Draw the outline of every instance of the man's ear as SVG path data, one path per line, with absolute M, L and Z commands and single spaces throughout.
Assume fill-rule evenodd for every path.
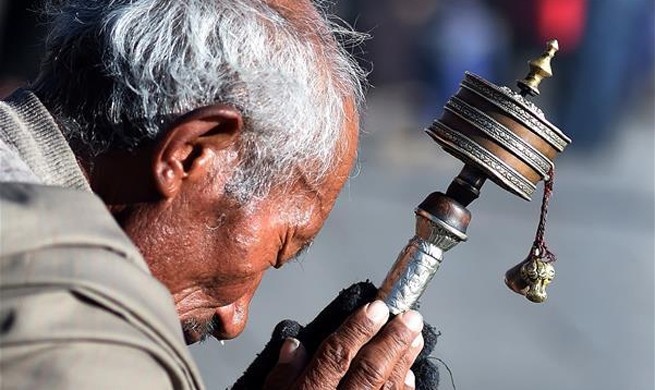
M 155 146 L 152 166 L 154 181 L 159 192 L 166 198 L 171 198 L 177 195 L 184 180 L 188 178 L 206 174 L 215 151 L 231 147 L 239 136 L 243 128 L 243 122 L 240 112 L 230 106 L 213 105 L 194 110 L 182 116 L 171 125 L 157 142 Z

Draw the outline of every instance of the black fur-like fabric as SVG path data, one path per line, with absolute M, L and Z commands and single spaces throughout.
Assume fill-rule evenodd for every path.
M 233 390 L 260 390 L 268 374 L 276 364 L 280 348 L 287 337 L 294 337 L 301 341 L 307 352 L 308 356 L 312 356 L 324 339 L 336 330 L 350 314 L 363 305 L 374 300 L 378 290 L 370 281 L 356 283 L 341 292 L 311 323 L 303 327 L 293 320 L 285 320 L 276 325 L 270 340 L 261 352 L 231 388 Z M 438 336 L 433 327 L 426 323 L 423 330 L 424 347 L 412 367 L 416 380 L 416 390 L 436 390 L 439 382 L 439 372 L 436 366 L 427 359 L 432 352 L 436 344 Z

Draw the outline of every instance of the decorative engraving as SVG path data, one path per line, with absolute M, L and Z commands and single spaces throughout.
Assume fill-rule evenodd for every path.
M 420 214 L 426 212 L 417 210 L 416 217 L 416 225 L 415 230 L 418 237 L 436 246 L 444 252 L 449 250 L 460 242 L 462 241 L 462 239 L 438 224 Z
M 548 178 L 548 172 L 552 166 L 552 162 L 506 127 L 476 108 L 471 106 L 464 101 L 454 96 L 448 102 L 445 109 L 451 112 L 469 123 L 485 133 L 504 147 L 512 152 L 538 172 L 544 178 Z
M 541 118 L 546 120 L 545 115 L 541 109 L 537 107 L 534 103 L 528 100 L 508 87 L 502 85 L 499 89 L 516 100 L 520 103 L 526 106 L 537 114 Z
M 438 223 L 428 218 L 425 211 L 417 209 L 416 214 L 416 234 L 403 249 L 379 289 L 378 298 L 383 300 L 388 306 L 392 314 L 399 314 L 412 308 L 421 296 L 441 264 L 444 252 L 466 239 L 465 235 L 459 236 L 449 231 Z
M 438 269 L 442 260 L 443 253 L 439 248 L 415 235 L 401 252 L 379 289 L 378 298 L 384 300 L 392 314 L 396 315 L 411 309 L 421 296 Z
M 547 298 L 546 288 L 554 278 L 555 272 L 553 265 L 543 261 L 538 258 L 533 258 L 532 260 L 527 262 L 521 267 L 520 272 L 521 276 L 528 286 L 525 291 L 526 298 L 531 301 L 537 303 L 543 303 Z
M 491 103 L 504 110 L 540 136 L 554 147 L 561 153 L 570 141 L 559 134 L 536 117 L 536 113 L 531 113 L 529 108 L 524 109 L 519 103 L 506 94 L 498 87 L 482 80 L 467 72 L 464 80 L 462 81 L 461 86 L 482 97 Z
M 475 161 L 488 168 L 491 172 L 516 193 L 529 201 L 536 188 L 537 187 L 519 173 L 492 154 L 465 136 L 450 128 L 446 125 L 436 120 L 427 132 L 427 133 L 441 142 L 444 142 Z

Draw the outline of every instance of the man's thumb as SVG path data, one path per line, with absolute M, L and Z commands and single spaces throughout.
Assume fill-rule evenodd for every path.
M 284 342 L 281 347 L 277 364 L 269 374 L 264 385 L 263 390 L 289 390 L 307 364 L 307 356 L 306 351 L 298 339 L 292 338 L 287 338 Z

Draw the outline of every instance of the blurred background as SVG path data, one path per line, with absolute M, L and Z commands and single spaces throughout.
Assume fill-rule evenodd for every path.
M 540 55 L 548 38 L 558 38 L 561 49 L 553 62 L 554 77 L 541 84 L 542 95 L 533 101 L 574 141 L 557 162 L 557 174 L 546 236 L 551 249 L 558 254 L 557 273 L 545 304 L 536 306 L 504 287 L 503 272 L 526 257 L 538 222 L 541 186 L 530 204 L 488 183 L 480 199 L 469 207 L 473 215 L 468 242 L 450 251 L 422 301 L 422 314 L 442 333 L 434 355 L 450 365 L 458 389 L 655 389 L 655 299 L 654 102 L 655 3 L 651 0 L 343 0 L 330 8 L 356 29 L 373 35 L 364 45 L 351 50 L 371 73 L 367 102 L 364 112 L 359 164 L 318 239 L 303 260 L 267 274 L 252 304 L 250 322 L 241 337 L 222 346 L 213 340 L 191 348 L 210 390 L 227 388 L 264 346 L 275 324 L 286 317 L 307 323 L 344 287 L 367 278 L 378 284 L 413 231 L 413 209 L 430 192 L 446 189 L 462 164 L 439 149 L 423 132 L 456 89 L 466 69 L 498 84 L 511 86 L 527 73 L 527 60 Z M 38 0 L 0 0 L 0 97 L 34 77 L 38 67 L 42 29 L 36 12 Z M 441 389 L 452 389 L 448 374 L 443 368 Z

